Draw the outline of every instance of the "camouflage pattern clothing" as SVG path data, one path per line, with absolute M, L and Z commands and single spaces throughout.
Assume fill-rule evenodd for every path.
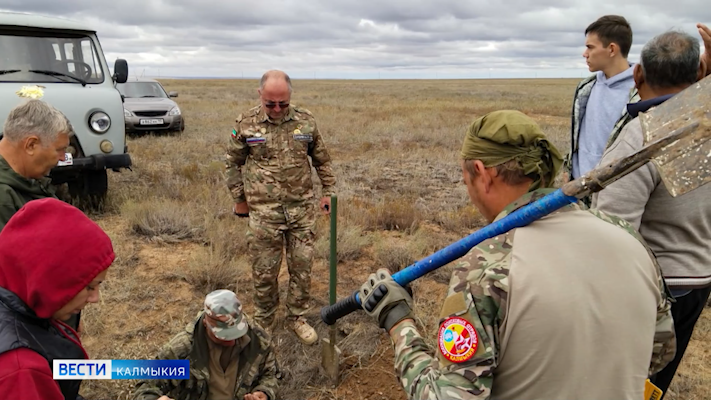
M 176 400 L 208 400 L 210 391 L 209 384 L 211 379 L 209 369 L 210 355 L 207 332 L 202 320 L 206 315 L 202 310 L 194 321 L 162 347 L 155 359 L 190 359 L 190 378 L 186 380 L 145 380 L 137 383 L 132 400 L 155 400 L 164 395 Z M 242 400 L 245 394 L 261 391 L 267 395 L 270 400 L 276 400 L 278 369 L 270 338 L 265 331 L 257 326 L 248 325 L 248 330 L 238 341 L 236 346 L 242 346 L 238 356 L 237 383 L 233 399 Z
M 593 344 L 575 342 L 581 337 L 566 330 L 572 326 L 588 329 L 583 337 L 595 337 L 595 330 L 600 330 L 600 320 L 593 317 L 590 325 L 584 320 L 562 322 L 559 329 L 546 329 L 550 326 L 558 327 L 558 316 L 549 317 L 554 321 L 528 321 L 528 327 L 540 325 L 534 343 L 529 342 L 527 326 L 519 324 L 517 333 L 511 326 L 528 317 L 531 308 L 547 314 L 554 309 L 548 294 L 560 292 L 566 284 L 551 277 L 558 270 L 532 271 L 531 275 L 543 274 L 546 287 L 512 294 L 510 290 L 514 282 L 509 280 L 509 272 L 512 262 L 523 263 L 513 252 L 515 232 L 535 225 L 537 221 L 527 227 L 515 229 L 479 244 L 455 264 L 448 291 L 440 316 L 440 335 L 450 318 L 459 317 L 469 322 L 477 335 L 456 336 L 478 344 L 470 359 L 457 363 L 445 358 L 439 338 L 438 358 L 434 358 L 412 320 L 406 320 L 395 326 L 390 334 L 395 350 L 395 371 L 409 399 L 498 399 L 507 398 L 547 399 L 557 396 L 569 398 L 577 397 L 581 390 L 600 387 L 601 391 L 592 390 L 590 399 L 599 398 L 604 390 L 613 391 L 618 399 L 641 397 L 645 377 L 639 366 L 649 360 L 649 374 L 659 370 L 674 357 L 675 344 L 670 307 L 670 296 L 654 258 L 639 234 L 624 221 L 587 208 L 579 203 L 566 206 L 546 217 L 583 218 L 600 227 L 597 217 L 624 230 L 614 232 L 632 244 L 641 242 L 647 250 L 636 248 L 637 259 L 646 258 L 648 281 L 636 283 L 648 289 L 645 299 L 658 298 L 656 308 L 643 305 L 647 326 L 625 332 L 627 344 L 649 338 L 654 344 L 647 343 L 638 348 L 634 376 L 627 375 L 614 382 L 609 378 L 619 373 L 625 376 L 625 368 L 619 365 L 627 355 L 620 354 L 621 359 L 609 359 L 609 369 L 598 359 L 556 358 L 561 339 L 573 334 L 573 345 L 580 346 L 587 355 L 599 351 Z M 539 189 L 528 193 L 511 204 L 497 216 L 497 221 L 517 209 L 549 193 L 553 189 Z M 555 258 L 528 244 L 527 257 L 540 251 L 539 265 L 552 263 Z M 622 396 L 618 386 L 622 381 L 640 391 Z M 553 382 L 549 370 L 570 368 L 570 373 L 563 372 L 560 380 Z M 607 299 L 607 307 L 615 309 L 626 305 L 615 299 Z M 615 342 L 615 337 L 598 337 L 597 340 L 605 343 L 608 348 Z M 560 219 L 550 228 L 538 228 L 537 236 L 545 229 L 549 232 L 564 221 Z M 595 303 L 595 298 L 581 298 L 576 301 L 586 305 Z M 527 262 L 517 270 L 525 270 L 538 266 Z M 587 375 L 590 369 L 600 372 L 599 376 Z M 616 270 L 608 271 L 608 275 L 620 274 Z M 518 299 L 527 296 L 528 300 L 523 303 Z M 585 374 L 584 382 L 575 380 Z M 625 232 L 635 237 L 630 241 Z M 587 312 L 595 314 L 594 306 Z M 512 359 L 511 352 L 520 357 Z M 629 292 L 629 296 L 643 295 Z M 601 288 L 599 293 L 604 295 L 605 289 Z M 580 211 L 591 212 L 594 217 Z M 653 317 L 656 313 L 656 327 Z M 609 234 L 610 229 L 603 225 Z
M 204 304 L 205 322 L 217 338 L 226 341 L 235 340 L 245 335 L 248 331 L 248 324 L 242 312 L 242 304 L 237 298 L 234 292 L 227 290 L 215 290 L 206 296 Z
M 322 183 L 322 196 L 329 196 L 333 194 L 336 180 L 332 170 L 331 159 L 312 112 L 291 104 L 288 112 L 281 121 L 272 121 L 260 105 L 237 117 L 227 156 L 227 185 L 236 203 L 248 201 L 250 212 L 261 216 L 265 221 L 282 221 L 284 212 L 283 206 L 287 204 L 302 204 L 314 198 L 311 167 L 307 156 L 311 156 L 313 165 Z
M 290 276 L 287 310 L 289 316 L 303 315 L 308 310 L 311 267 L 313 258 L 315 211 L 313 183 L 309 155 L 322 185 L 322 196 L 332 196 L 336 180 L 332 170 L 331 159 L 312 113 L 305 109 L 292 105 L 281 121 L 272 121 L 260 105 L 237 117 L 227 156 L 227 185 L 236 203 L 247 201 L 250 212 L 249 230 L 247 234 L 255 288 L 255 320 L 266 326 L 271 324 L 278 302 L 277 278 L 282 259 L 282 250 L 286 241 L 287 264 Z

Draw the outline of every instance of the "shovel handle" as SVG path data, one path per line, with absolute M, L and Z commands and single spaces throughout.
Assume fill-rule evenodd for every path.
M 358 291 L 355 291 L 352 295 L 339 301 L 332 305 L 326 306 L 321 309 L 321 318 L 327 325 L 331 325 L 335 324 L 337 320 L 345 316 L 362 308 L 361 304 L 358 300 Z
M 491 238 L 515 228 L 525 226 L 569 204 L 577 202 L 577 197 L 564 194 L 560 188 L 540 199 L 517 210 L 498 221 L 492 223 L 487 226 L 419 261 L 392 275 L 393 280 L 403 287 L 409 283 L 463 256 L 472 248 L 487 239 Z M 322 320 L 328 325 L 334 324 L 338 319 L 362 308 L 360 299 L 358 295 L 359 291 L 355 291 L 350 297 L 343 299 L 331 306 L 323 307 L 321 311 Z

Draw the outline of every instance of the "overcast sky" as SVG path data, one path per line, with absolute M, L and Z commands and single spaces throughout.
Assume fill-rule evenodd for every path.
M 629 60 L 636 62 L 642 45 L 654 35 L 671 28 L 682 29 L 698 37 L 695 23 L 711 24 L 711 8 L 706 0 L 629 0 L 625 2 L 609 0 L 500 0 L 497 5 L 494 0 L 288 0 L 284 1 L 216 0 L 0 0 L 0 9 L 60 16 L 88 23 L 95 28 L 110 64 L 118 57 L 127 59 L 131 75 L 187 77 L 255 77 L 272 68 L 282 69 L 295 78 L 474 78 L 499 77 L 582 77 L 589 74 L 582 55 L 584 48 L 584 31 L 587 25 L 603 14 L 621 14 L 630 21 L 635 36 Z

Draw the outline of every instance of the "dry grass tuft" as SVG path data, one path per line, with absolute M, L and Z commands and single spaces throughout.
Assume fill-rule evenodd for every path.
M 408 244 L 396 243 L 378 242 L 374 248 L 374 258 L 378 268 L 387 268 L 392 275 L 417 261 L 416 257 L 412 254 Z
M 131 226 L 131 231 L 137 235 L 144 236 L 152 240 L 169 243 L 175 243 L 186 240 L 195 240 L 204 231 L 204 227 L 198 221 L 182 204 L 173 200 L 164 200 L 156 202 L 137 203 L 132 201 L 124 203 L 121 209 L 121 214 L 125 216 Z
M 441 211 L 434 216 L 434 222 L 446 230 L 453 232 L 472 232 L 486 224 L 486 222 L 477 209 L 470 204 L 455 210 L 447 210 Z
M 350 261 L 357 260 L 363 256 L 366 248 L 370 246 L 374 240 L 372 234 L 365 232 L 361 227 L 354 225 L 349 225 L 339 229 L 337 226 L 337 241 L 336 239 L 337 262 Z M 319 236 L 314 245 L 314 254 L 316 258 L 330 261 L 330 226 L 323 234 Z
M 231 254 L 218 247 L 211 245 L 202 251 L 196 252 L 190 260 L 186 269 L 182 272 L 176 274 L 176 276 L 191 284 L 196 291 L 200 293 L 207 293 L 219 289 L 227 289 L 237 292 L 238 282 L 251 277 L 251 270 L 248 264 L 241 258 L 232 256 Z
M 384 198 L 373 203 L 367 207 L 361 217 L 363 225 L 366 229 L 374 231 L 385 230 L 392 230 L 401 231 L 407 233 L 413 232 L 419 228 L 421 221 L 422 210 L 418 209 L 416 202 L 413 198 L 390 196 L 385 196 Z

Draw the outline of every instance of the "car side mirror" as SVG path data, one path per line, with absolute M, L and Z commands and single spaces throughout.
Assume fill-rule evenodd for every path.
M 127 62 L 125 59 L 116 59 L 114 66 L 114 80 L 118 83 L 124 83 L 127 81 L 129 72 Z
M 169 92 L 169 97 L 178 97 L 178 92 L 176 91 L 173 91 Z

